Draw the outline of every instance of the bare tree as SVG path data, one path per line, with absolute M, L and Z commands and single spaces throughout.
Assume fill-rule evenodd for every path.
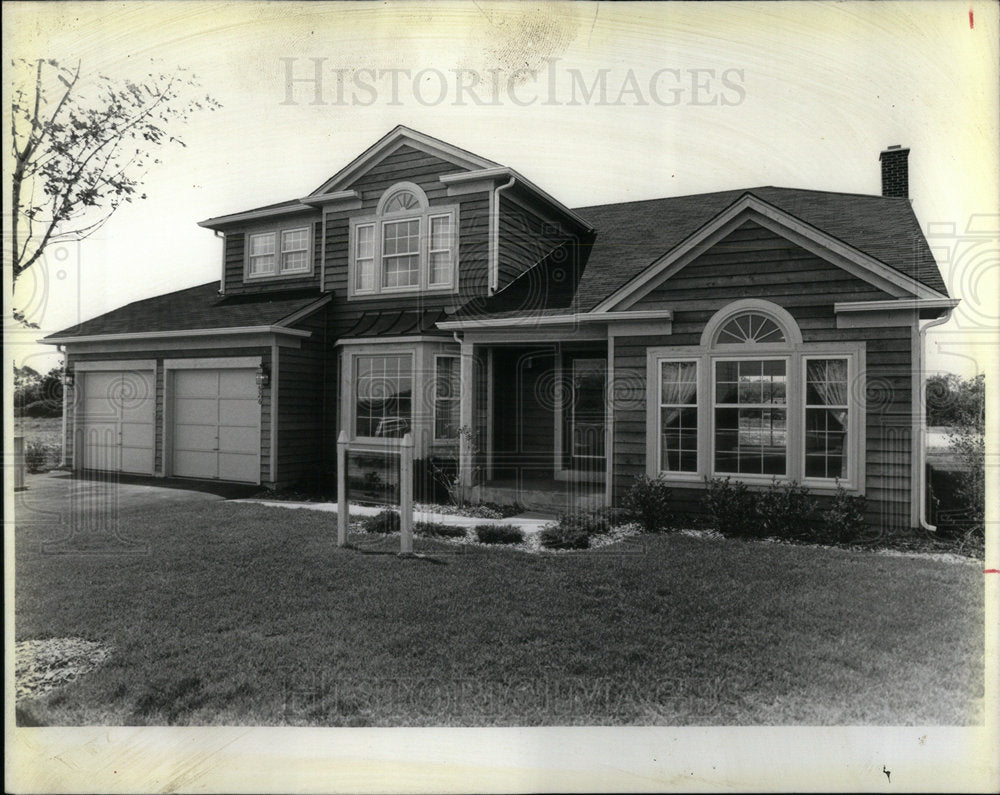
M 98 230 L 123 203 L 147 197 L 138 190 L 148 167 L 161 161 L 152 154 L 164 143 L 185 144 L 165 129 L 170 125 L 186 121 L 193 112 L 222 106 L 209 96 L 190 98 L 199 83 L 182 69 L 170 75 L 151 71 L 139 80 L 111 78 L 102 74 L 84 84 L 79 63 L 71 69 L 52 59 L 13 63 L 23 80 L 15 79 L 12 94 L 12 132 L 11 253 L 14 280 L 39 259 L 47 247 L 55 243 L 82 239 Z

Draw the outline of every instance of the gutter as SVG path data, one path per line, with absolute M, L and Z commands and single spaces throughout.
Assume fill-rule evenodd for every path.
M 101 334 L 80 336 L 48 337 L 38 340 L 39 343 L 53 345 L 91 342 L 136 341 L 151 339 L 166 339 L 199 336 L 256 334 L 265 333 L 307 338 L 313 333 L 305 330 L 286 328 L 282 326 L 269 325 L 267 326 L 239 327 L 208 329 L 197 329 L 151 332 Z
M 461 330 L 483 328 L 504 328 L 546 325 L 566 325 L 592 322 L 597 323 L 621 321 L 672 320 L 673 310 L 645 310 L 641 311 L 599 312 L 573 313 L 564 315 L 535 317 L 525 316 L 506 318 L 490 318 L 437 322 L 436 327 L 442 330 Z
M 490 295 L 495 294 L 498 288 L 499 280 L 499 220 L 500 216 L 499 201 L 500 192 L 514 186 L 517 177 L 511 175 L 509 181 L 504 185 L 495 187 L 491 195 L 490 237 L 489 258 L 489 278 L 488 291 Z
M 920 528 L 929 532 L 936 532 L 937 528 L 926 521 L 926 492 L 927 488 L 926 459 L 926 436 L 927 432 L 926 413 L 926 387 L 923 376 L 923 366 L 926 334 L 929 329 L 944 324 L 951 319 L 953 307 L 949 307 L 941 317 L 932 320 L 920 329 L 918 335 L 918 354 L 919 358 L 916 369 L 919 376 L 919 387 L 917 396 L 918 404 L 918 429 L 917 438 L 919 475 L 918 479 L 919 489 L 919 507 L 918 516 Z M 958 305 L 956 299 L 953 304 Z

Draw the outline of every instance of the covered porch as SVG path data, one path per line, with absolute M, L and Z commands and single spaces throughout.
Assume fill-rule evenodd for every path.
M 556 513 L 595 509 L 606 505 L 609 439 L 608 386 L 608 343 L 604 334 L 591 339 L 521 339 L 516 342 L 477 338 L 463 340 L 461 410 L 462 437 L 461 476 L 470 496 L 479 502 L 518 503 L 526 508 Z

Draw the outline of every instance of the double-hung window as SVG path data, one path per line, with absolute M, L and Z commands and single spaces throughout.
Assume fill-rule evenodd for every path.
M 434 439 L 439 440 L 452 440 L 458 437 L 460 419 L 460 357 L 451 355 L 437 355 L 435 359 L 434 418 Z
M 863 489 L 864 387 L 863 383 L 864 343 L 804 343 L 794 319 L 779 307 L 755 299 L 739 301 L 718 313 L 707 325 L 700 346 L 655 348 L 648 351 L 648 473 L 682 480 L 699 480 L 705 477 L 728 477 L 750 483 L 767 484 L 773 479 L 799 481 L 817 489 L 832 488 L 839 482 L 852 489 Z
M 359 355 L 354 358 L 355 412 L 355 436 L 367 438 L 400 438 L 411 430 L 413 402 L 413 358 L 411 354 L 379 354 L 375 355 Z
M 302 274 L 311 272 L 310 255 L 310 226 L 301 226 L 286 229 L 249 234 L 248 239 L 247 268 L 247 278 L 252 279 Z
M 431 207 L 419 186 L 404 182 L 388 189 L 380 201 L 375 215 L 352 220 L 350 228 L 349 260 L 351 297 L 357 297 L 404 292 L 451 292 L 457 286 L 457 206 Z

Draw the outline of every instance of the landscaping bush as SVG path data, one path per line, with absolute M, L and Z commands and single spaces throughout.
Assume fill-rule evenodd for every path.
M 590 536 L 585 530 L 578 526 L 568 526 L 561 523 L 546 526 L 539 534 L 539 539 L 542 546 L 549 549 L 585 549 L 590 547 Z
M 370 516 L 365 519 L 363 525 L 366 532 L 379 533 L 387 534 L 399 532 L 401 521 L 398 513 L 391 510 L 384 510 L 374 516 Z
M 833 543 L 854 543 L 865 539 L 869 531 L 865 518 L 866 508 L 866 498 L 862 495 L 849 495 L 838 480 L 836 493 L 829 505 L 823 513 L 823 522 L 826 539 Z
M 524 533 L 522 529 L 514 525 L 506 524 L 495 525 L 489 524 L 477 525 L 474 529 L 475 535 L 479 542 L 487 544 L 518 544 L 524 542 Z
M 671 502 L 671 493 L 665 481 L 661 477 L 653 478 L 640 475 L 624 497 L 622 507 L 628 518 L 640 524 L 645 532 L 652 533 L 668 530 L 675 526 Z
M 703 500 L 705 510 L 714 528 L 724 536 L 739 537 L 762 537 L 763 533 L 757 510 L 757 498 L 744 483 L 733 483 L 730 478 L 720 478 L 706 479 L 707 488 Z
M 446 537 L 454 538 L 465 537 L 467 533 L 465 528 L 458 526 L 432 522 L 417 522 L 414 527 L 415 533 L 429 536 Z
M 24 450 L 25 466 L 30 474 L 45 472 L 58 464 L 59 452 L 58 446 L 45 443 L 41 441 L 34 440 L 26 442 Z
M 30 418 L 56 418 L 62 416 L 62 405 L 51 400 L 45 399 L 33 401 L 22 407 L 16 407 L 15 415 Z
M 786 539 L 820 540 L 822 528 L 816 521 L 816 503 L 809 495 L 808 489 L 793 481 L 780 484 L 773 480 L 767 490 L 756 494 L 756 512 L 760 526 L 760 535 L 773 538 Z
M 576 512 L 561 515 L 557 524 L 567 530 L 576 530 L 582 532 L 588 536 L 605 534 L 610 531 L 612 524 L 606 511 L 593 511 L 589 512 Z

